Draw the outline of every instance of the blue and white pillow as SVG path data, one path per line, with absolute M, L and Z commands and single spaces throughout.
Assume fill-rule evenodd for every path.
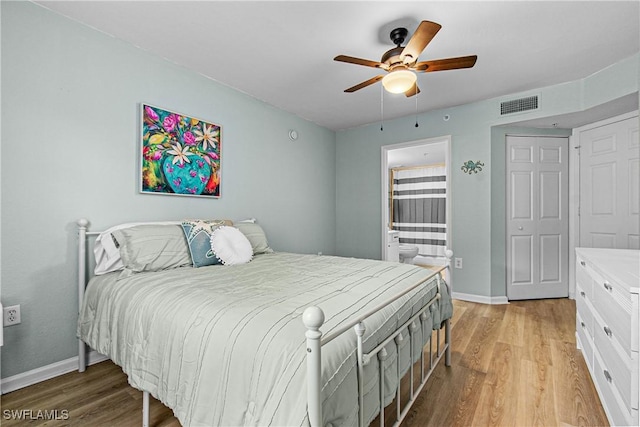
M 188 245 L 192 261 L 194 267 L 199 267 L 211 265 L 220 264 L 221 262 L 211 248 L 210 236 L 217 228 L 226 224 L 225 220 L 186 220 L 182 222 L 182 226 Z

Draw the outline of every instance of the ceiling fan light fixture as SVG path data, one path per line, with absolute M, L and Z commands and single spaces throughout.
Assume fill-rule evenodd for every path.
M 415 73 L 407 69 L 393 70 L 383 77 L 382 84 L 388 92 L 397 94 L 406 92 L 413 87 L 417 80 L 417 77 Z

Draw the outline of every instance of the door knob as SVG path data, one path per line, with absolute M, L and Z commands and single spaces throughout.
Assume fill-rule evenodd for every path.
M 518 230 L 523 230 L 523 228 L 524 227 L 520 226 L 519 225 Z

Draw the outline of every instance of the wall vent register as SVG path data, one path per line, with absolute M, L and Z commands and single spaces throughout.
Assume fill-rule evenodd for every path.
M 538 109 L 538 95 L 527 97 L 501 102 L 500 107 L 500 114 L 503 115 L 526 111 Z

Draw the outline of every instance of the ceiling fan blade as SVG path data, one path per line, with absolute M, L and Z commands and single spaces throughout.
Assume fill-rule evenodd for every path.
M 401 53 L 400 57 L 406 65 L 416 62 L 419 56 L 425 48 L 435 36 L 442 26 L 430 21 L 422 21 Z
M 420 91 L 420 90 L 416 83 L 415 83 L 412 88 L 405 92 L 406 97 L 411 97 L 421 92 Z
M 388 69 L 388 66 L 379 62 L 370 60 L 364 59 L 343 55 L 339 55 L 334 58 L 335 61 L 350 63 L 353 64 L 366 66 L 376 68 Z
M 383 78 L 383 75 L 378 75 L 357 85 L 356 85 L 345 90 L 344 92 L 351 93 L 356 91 L 373 84 L 377 82 Z
M 410 67 L 416 71 L 425 72 L 430 72 L 466 68 L 470 68 L 474 66 L 477 59 L 476 54 L 471 56 L 459 57 L 436 60 L 428 61 L 424 61 L 416 64 L 412 67 Z

